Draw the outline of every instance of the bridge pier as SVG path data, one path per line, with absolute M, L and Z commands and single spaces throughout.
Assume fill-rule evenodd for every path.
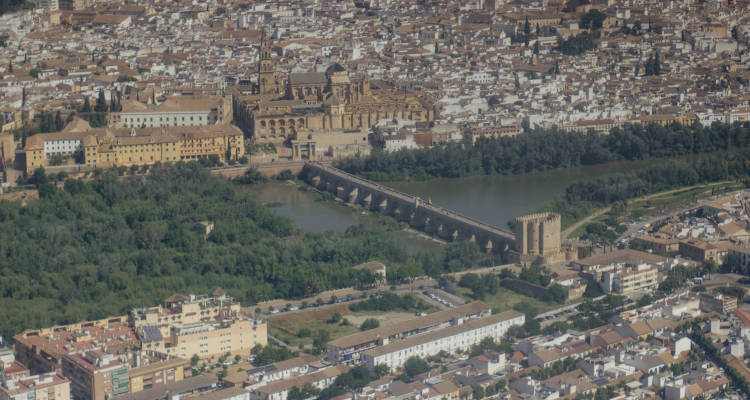
M 362 204 L 363 206 L 369 210 L 371 206 L 372 200 L 372 194 L 368 193 L 367 194 L 364 198 L 363 197 Z
M 388 201 L 385 199 L 384 199 L 379 203 L 378 208 L 378 209 L 380 212 L 385 214 L 387 210 L 388 205 Z
M 349 192 L 348 199 L 348 203 L 351 204 L 356 204 L 356 200 L 358 195 L 358 188 L 356 187 Z

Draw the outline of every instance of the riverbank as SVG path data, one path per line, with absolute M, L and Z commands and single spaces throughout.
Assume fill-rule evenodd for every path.
M 602 222 L 606 219 L 611 218 L 636 219 L 646 217 L 652 217 L 670 210 L 719 194 L 743 188 L 743 184 L 732 181 L 725 181 L 714 183 L 704 184 L 669 190 L 644 196 L 634 199 L 626 205 L 625 210 L 613 216 L 611 206 L 597 210 L 593 213 L 569 226 L 561 234 L 562 239 L 575 238 L 585 233 L 585 225 L 594 222 Z

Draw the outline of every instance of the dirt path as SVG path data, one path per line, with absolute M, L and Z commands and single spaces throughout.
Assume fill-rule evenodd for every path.
M 652 199 L 658 197 L 678 192 L 691 190 L 695 188 L 702 187 L 708 188 L 715 186 L 733 182 L 734 181 L 723 181 L 714 183 L 689 186 L 656 193 L 628 200 L 629 203 Z M 581 220 L 573 224 L 562 232 L 562 238 L 567 239 L 569 235 L 573 233 L 577 229 L 585 224 L 611 210 L 611 206 L 598 210 Z

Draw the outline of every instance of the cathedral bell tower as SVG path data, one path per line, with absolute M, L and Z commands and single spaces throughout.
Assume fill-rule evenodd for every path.
M 271 45 L 264 29 L 261 36 L 258 70 L 258 78 L 259 94 L 280 94 L 280 84 L 278 76 L 274 68 L 271 52 Z

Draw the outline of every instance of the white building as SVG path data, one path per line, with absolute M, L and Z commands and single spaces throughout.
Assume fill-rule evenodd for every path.
M 201 126 L 227 123 L 231 122 L 232 109 L 231 100 L 220 97 L 187 98 L 173 97 L 158 105 L 148 105 L 135 101 L 122 102 L 123 110 L 118 113 L 111 113 L 110 121 L 113 125 L 130 128 L 149 127 Z
M 524 325 L 526 316 L 515 311 L 508 311 L 482 318 L 465 321 L 461 320 L 456 321 L 456 325 L 443 329 L 415 336 L 402 341 L 397 341 L 362 353 L 362 363 L 371 369 L 378 365 L 383 364 L 392 369 L 400 367 L 411 357 L 418 357 L 423 358 L 438 354 L 442 351 L 451 353 L 457 350 L 467 350 L 473 345 L 477 344 L 488 337 L 495 341 L 500 341 L 510 327 Z

